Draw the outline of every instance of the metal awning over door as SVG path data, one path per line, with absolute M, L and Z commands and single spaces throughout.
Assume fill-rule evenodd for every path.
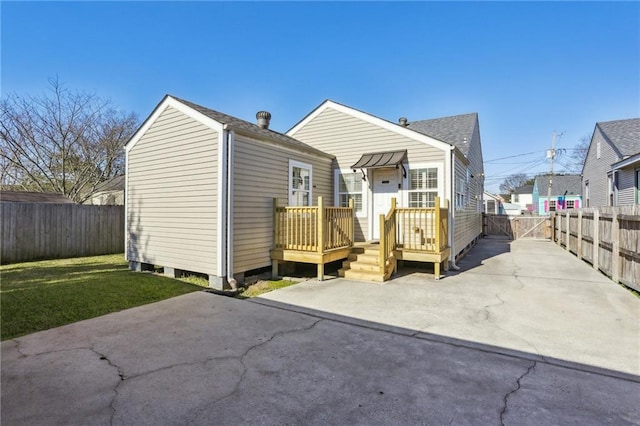
M 404 160 L 407 154 L 407 150 L 403 150 L 399 151 L 395 151 L 372 153 L 363 154 L 359 160 L 355 164 L 350 167 L 353 169 L 358 169 L 381 168 L 398 167 Z

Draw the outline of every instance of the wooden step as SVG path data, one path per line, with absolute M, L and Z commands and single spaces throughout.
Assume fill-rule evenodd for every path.
M 351 261 L 356 261 L 364 263 L 372 264 L 376 264 L 377 265 L 379 261 L 379 254 L 368 254 L 364 253 L 360 254 L 353 254 L 353 253 L 349 255 L 348 260 Z
M 374 272 L 354 270 L 346 270 L 343 268 L 338 270 L 339 276 L 349 279 L 365 281 L 380 282 L 384 282 L 385 277 L 378 272 Z
M 371 263 L 367 263 L 358 261 L 345 260 L 347 261 L 343 261 L 343 267 L 345 270 L 348 269 L 360 271 L 377 272 L 379 271 L 379 266 L 377 262 L 375 264 Z

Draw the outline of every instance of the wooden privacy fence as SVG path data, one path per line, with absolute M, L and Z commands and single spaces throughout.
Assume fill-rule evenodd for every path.
M 318 197 L 318 206 L 293 207 L 277 206 L 277 199 L 274 199 L 274 247 L 279 249 L 314 252 L 324 252 L 330 250 L 352 246 L 354 239 L 354 212 L 353 201 L 350 199 L 350 207 L 324 207 L 322 197 Z
M 54 259 L 117 253 L 124 252 L 124 206 L 99 206 L 68 204 L 22 203 L 0 202 L 2 225 L 1 263 L 4 264 L 41 259 Z
M 580 258 L 593 265 L 594 269 L 602 271 L 614 281 L 621 283 L 640 291 L 640 206 L 631 206 L 588 208 L 576 210 L 557 211 L 553 216 L 553 240 Z
M 503 215 L 483 214 L 483 234 L 485 235 L 506 237 L 510 239 L 550 239 L 552 231 L 551 228 L 551 219 L 546 216 L 512 216 Z

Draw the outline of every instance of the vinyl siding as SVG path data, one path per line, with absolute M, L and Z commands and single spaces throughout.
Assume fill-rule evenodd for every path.
M 444 152 L 440 149 L 428 145 L 335 110 L 331 108 L 327 108 L 314 119 L 291 136 L 320 150 L 336 156 L 337 167 L 343 169 L 349 169 L 364 153 L 408 149 L 408 162 L 444 162 Z
M 454 220 L 453 226 L 454 238 L 454 247 L 456 255 L 474 240 L 482 231 L 482 215 L 477 196 L 477 192 L 481 186 L 476 183 L 478 175 L 474 174 L 471 170 L 472 163 L 468 165 L 471 174 L 475 177 L 470 178 L 466 190 L 463 190 L 467 199 L 466 205 L 462 208 L 456 208 L 456 196 L 460 179 L 466 180 L 467 172 L 467 167 L 460 159 L 455 158 L 455 176 L 453 201 L 451 204 L 453 210 Z
M 365 153 L 388 151 L 407 149 L 407 158 L 409 163 L 444 163 L 445 154 L 441 149 L 433 147 L 336 110 L 328 108 L 291 136 L 309 145 L 335 156 L 336 160 L 334 168 L 347 170 L 360 159 L 361 155 Z M 363 215 L 356 218 L 355 229 L 355 241 L 363 241 L 368 233 L 369 218 Z M 370 192 L 368 199 L 367 213 L 374 201 Z
M 583 170 L 582 187 L 582 193 L 585 194 L 585 182 L 589 182 L 589 207 L 608 206 L 608 185 L 607 174 L 611 169 L 611 165 L 617 161 L 621 160 L 613 148 L 602 134 L 600 129 L 597 125 L 588 151 Z M 601 145 L 601 155 L 599 159 L 597 157 L 597 144 L 599 141 Z
M 218 133 L 208 127 L 173 108 L 168 107 L 128 153 L 127 190 L 128 242 L 127 260 L 146 263 L 206 274 L 217 275 L 216 255 L 217 219 L 217 159 Z
M 259 141 L 236 133 L 234 153 L 234 210 L 233 214 L 234 274 L 271 265 L 270 250 L 273 245 L 273 198 L 278 198 L 278 205 L 288 205 L 289 181 L 289 159 L 312 165 L 312 204 L 317 205 L 317 196 L 323 196 L 325 206 L 333 205 L 333 190 L 332 159 L 313 155 L 280 147 L 277 145 Z
M 635 172 L 634 168 L 629 168 L 627 169 L 623 169 L 618 172 L 618 201 L 617 205 L 621 206 L 624 205 L 631 205 L 635 203 Z
M 454 247 L 456 255 L 474 241 L 482 232 L 482 216 L 483 206 L 481 201 L 484 190 L 483 179 L 484 172 L 481 142 L 478 123 L 476 122 L 472 136 L 469 142 L 469 149 L 467 155 L 469 163 L 466 167 L 458 157 L 455 160 L 456 181 L 453 186 L 457 185 L 458 177 L 466 179 L 466 171 L 468 167 L 470 178 L 468 184 L 466 194 L 468 200 L 466 206 L 462 209 L 454 211 Z M 451 205 L 455 208 L 455 188 Z

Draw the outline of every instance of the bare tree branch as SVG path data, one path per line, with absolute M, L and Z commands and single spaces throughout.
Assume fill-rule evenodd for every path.
M 78 202 L 86 200 L 98 184 L 124 172 L 124 155 L 123 146 L 139 126 L 136 114 L 117 111 L 109 101 L 92 94 L 70 91 L 56 79 L 49 79 L 50 94 L 21 97 L 14 93 L 8 95 L 0 101 L 0 182 L 4 188 L 9 186 L 44 192 L 59 192 Z

